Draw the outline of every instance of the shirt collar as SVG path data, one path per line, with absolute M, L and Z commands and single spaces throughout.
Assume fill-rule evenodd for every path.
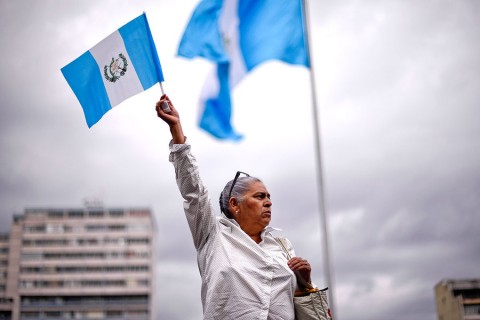
M 268 226 L 262 231 L 262 238 L 265 233 L 275 231 L 283 231 L 282 229 L 274 227 Z M 235 219 L 229 218 L 222 212 L 221 215 L 222 218 L 226 219 L 232 223 L 233 224 L 240 228 L 240 226 L 238 223 Z

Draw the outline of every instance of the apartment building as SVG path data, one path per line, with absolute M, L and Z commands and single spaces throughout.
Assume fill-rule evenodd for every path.
M 142 208 L 113 208 L 91 207 L 87 208 L 66 209 L 34 208 L 25 210 L 24 214 L 15 216 L 8 236 L 0 237 L 0 319 L 117 319 L 150 320 L 155 318 L 152 302 L 154 298 L 154 250 L 155 224 L 151 210 Z
M 444 280 L 438 283 L 435 287 L 435 296 L 438 319 L 441 320 L 480 320 L 480 279 L 471 279 L 469 280 Z

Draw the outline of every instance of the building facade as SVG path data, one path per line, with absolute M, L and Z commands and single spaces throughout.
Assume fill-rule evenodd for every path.
M 151 210 L 142 208 L 126 209 L 109 209 L 99 207 L 76 209 L 51 209 L 37 208 L 25 210 L 24 214 L 15 216 L 9 236 L 0 237 L 0 319 L 117 319 L 150 320 L 155 318 L 152 302 L 154 298 L 154 262 L 155 224 Z
M 472 279 L 470 280 L 444 280 L 438 283 L 435 287 L 435 296 L 438 319 L 441 320 L 480 320 L 480 279 Z
M 9 234 L 0 234 L 0 319 L 11 319 L 12 310 L 13 306 L 13 299 L 7 296 L 6 291 L 7 285 L 8 271 L 8 262 L 10 237 Z

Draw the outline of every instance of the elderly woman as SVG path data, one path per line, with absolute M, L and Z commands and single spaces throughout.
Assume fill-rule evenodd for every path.
M 230 319 L 234 320 L 271 319 L 293 320 L 295 317 L 293 299 L 297 284 L 297 280 L 310 283 L 311 268 L 307 261 L 294 255 L 293 249 L 289 241 L 285 241 L 288 250 L 293 258 L 288 260 L 284 251 L 271 233 L 275 229 L 269 226 L 272 216 L 272 203 L 269 191 L 261 180 L 239 172 L 235 176 L 233 180 L 227 183 L 220 196 L 221 216 L 216 216 L 207 191 L 200 178 L 196 161 L 184 136 L 179 115 L 169 98 L 164 94 L 156 105 L 157 115 L 169 125 L 172 137 L 170 145 L 170 160 L 174 165 L 178 187 L 184 199 L 184 209 L 197 253 L 198 263 L 202 281 L 201 297 L 203 306 L 204 319 Z M 167 102 L 170 108 L 162 108 Z

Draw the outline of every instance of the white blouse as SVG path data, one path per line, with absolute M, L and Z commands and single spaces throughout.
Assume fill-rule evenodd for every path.
M 202 282 L 201 296 L 205 320 L 217 319 L 246 320 L 262 319 L 269 320 L 295 320 L 293 298 L 296 285 L 296 279 L 294 274 L 287 265 L 287 259 L 282 249 L 272 236 L 271 231 L 279 230 L 271 227 L 265 228 L 261 234 L 262 240 L 258 245 L 241 229 L 236 221 L 225 216 L 216 216 L 206 189 L 199 176 L 196 160 L 190 152 L 190 144 L 174 144 L 170 143 L 170 160 L 174 165 L 178 187 L 184 199 L 184 208 L 186 216 L 197 252 L 197 259 Z M 291 255 L 295 256 L 292 245 L 287 241 Z

